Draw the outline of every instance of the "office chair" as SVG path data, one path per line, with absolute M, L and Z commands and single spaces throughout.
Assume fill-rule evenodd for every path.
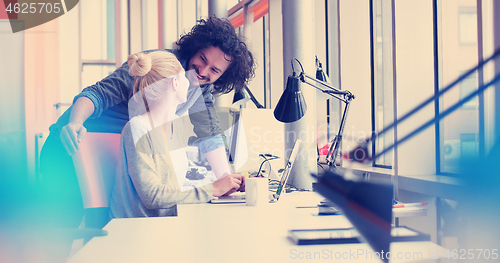
M 88 132 L 83 140 L 80 144 L 79 150 L 73 156 L 73 160 L 81 192 L 85 210 L 85 228 L 93 228 L 102 229 L 109 221 L 109 202 L 115 179 L 115 174 L 120 146 L 120 134 L 105 133 L 96 133 Z

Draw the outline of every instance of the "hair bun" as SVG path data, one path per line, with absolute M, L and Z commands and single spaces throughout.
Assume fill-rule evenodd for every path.
M 135 53 L 137 54 L 133 54 L 129 55 L 127 63 L 128 63 L 129 67 L 129 74 L 132 76 L 143 76 L 147 74 L 151 69 L 152 65 L 151 57 L 147 54 L 141 53 Z

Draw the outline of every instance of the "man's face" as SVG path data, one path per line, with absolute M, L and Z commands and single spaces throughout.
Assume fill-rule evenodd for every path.
M 194 74 L 190 74 L 189 77 L 190 81 L 197 80 L 200 85 L 212 83 L 216 81 L 227 69 L 231 62 L 231 57 L 227 55 L 223 52 L 217 47 L 211 46 L 204 49 L 200 49 L 191 59 L 189 63 L 189 70 L 193 70 Z

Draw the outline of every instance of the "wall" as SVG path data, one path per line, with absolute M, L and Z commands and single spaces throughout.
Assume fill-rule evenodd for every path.
M 59 48 L 58 62 L 61 70 L 59 75 L 58 73 L 60 90 L 58 102 L 65 103 L 72 103 L 74 96 L 80 92 L 80 77 L 79 56 L 80 42 L 78 28 L 79 8 L 78 6 L 69 12 L 58 18 L 58 28 L 59 32 L 58 36 Z
M 57 112 L 54 105 L 60 101 L 59 86 L 59 75 L 64 73 L 59 71 L 59 49 L 60 45 L 59 40 L 59 19 L 55 19 L 42 25 L 29 29 L 25 31 L 24 62 L 25 82 L 24 80 L 25 101 L 26 141 L 27 146 L 28 162 L 28 170 L 31 179 L 34 177 L 35 169 L 35 134 L 48 131 L 48 127 L 57 120 Z
M 0 42 L 3 46 L 0 50 L 0 82 L 0 91 L 2 95 L 0 99 L 0 166 L 2 170 L 0 174 L 0 180 L 5 181 L 21 179 L 22 180 L 27 180 L 27 162 L 28 164 L 26 143 L 25 102 L 24 77 L 25 79 L 24 62 L 24 50 L 25 34 L 23 31 L 13 34 L 8 20 L 0 19 Z

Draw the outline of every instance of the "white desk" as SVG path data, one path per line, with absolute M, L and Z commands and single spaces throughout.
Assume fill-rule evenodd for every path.
M 282 195 L 280 201 L 264 208 L 248 207 L 244 204 L 214 204 L 178 205 L 178 217 L 125 219 L 114 219 L 104 229 L 108 231 L 108 235 L 103 237 L 95 237 L 70 259 L 68 263 L 87 262 L 244 262 L 296 262 L 308 255 L 312 257 L 311 261 L 336 262 L 335 255 L 345 258 L 351 262 L 382 262 L 376 259 L 366 259 L 367 252 L 373 252 L 367 244 L 324 245 L 298 246 L 287 239 L 287 231 L 291 229 L 342 228 L 352 226 L 344 216 L 313 216 L 318 208 L 295 208 L 299 206 L 314 206 L 323 198 L 315 193 L 294 193 Z M 421 259 L 429 259 L 429 252 L 439 252 L 440 258 L 446 251 L 432 242 L 402 242 L 391 244 L 391 254 L 409 255 L 415 253 L 421 253 Z M 408 262 L 403 259 L 390 262 Z M 365 254 L 358 256 L 357 252 Z

